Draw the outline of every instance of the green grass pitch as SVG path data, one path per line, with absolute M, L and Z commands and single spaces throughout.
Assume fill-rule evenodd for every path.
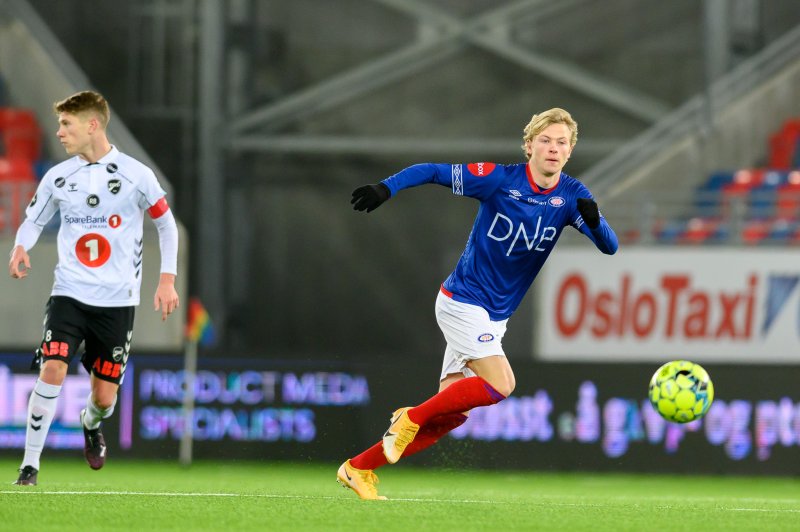
M 379 489 L 390 501 L 360 501 L 352 491 L 340 488 L 335 480 L 338 464 L 246 462 L 199 462 L 186 469 L 176 464 L 145 461 L 110 461 L 102 471 L 93 471 L 78 458 L 45 460 L 37 487 L 12 486 L 19 460 L 0 459 L 5 479 L 0 487 L 0 530 L 182 530 L 268 530 L 272 531 L 339 530 L 421 531 L 514 530 L 614 531 L 689 530 L 718 531 L 747 530 L 759 531 L 800 530 L 800 481 L 792 478 L 684 476 L 441 470 L 400 465 L 381 468 Z

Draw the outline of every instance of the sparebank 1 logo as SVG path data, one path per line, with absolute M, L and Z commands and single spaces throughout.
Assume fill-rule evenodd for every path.
M 800 280 L 800 275 L 769 275 L 767 282 L 767 293 L 765 301 L 765 315 L 761 333 L 763 337 L 766 336 L 794 292 Z M 800 307 L 797 314 L 797 320 L 798 334 L 800 337 Z

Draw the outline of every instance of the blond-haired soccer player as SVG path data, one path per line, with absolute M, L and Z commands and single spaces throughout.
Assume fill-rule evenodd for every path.
M 480 205 L 466 248 L 452 273 L 441 285 L 435 307 L 436 319 L 447 343 L 437 394 L 418 406 L 396 409 L 381 441 L 342 464 L 337 473 L 338 482 L 352 489 L 363 499 L 386 499 L 377 493 L 375 469 L 425 449 L 465 421 L 471 408 L 494 404 L 506 398 L 515 389 L 515 377 L 501 345 L 506 325 L 554 247 L 564 228 L 571 226 L 589 238 L 601 252 L 611 255 L 618 249 L 617 237 L 600 212 L 587 187 L 562 171 L 577 141 L 577 124 L 566 110 L 554 108 L 533 116 L 524 129 L 523 146 L 526 163 L 503 165 L 488 162 L 465 164 L 416 164 L 378 183 L 359 187 L 353 193 L 351 202 L 356 210 L 371 212 L 403 189 L 431 183 L 449 187 L 455 196 L 468 196 L 479 201 Z
M 179 298 L 174 286 L 177 269 L 178 231 L 163 190 L 152 170 L 109 143 L 106 130 L 110 117 L 109 107 L 103 96 L 93 91 L 82 91 L 54 104 L 59 126 L 56 135 L 70 158 L 55 166 L 46 173 L 26 210 L 26 218 L 18 229 L 9 264 L 9 274 L 16 279 L 25 279 L 31 266 L 28 252 L 37 241 L 46 223 L 59 211 L 61 220 L 57 240 L 58 256 L 52 292 L 46 306 L 43 338 L 34 356 L 34 367 L 39 367 L 39 377 L 31 394 L 28 406 L 25 452 L 16 485 L 36 485 L 41 455 L 69 363 L 75 358 L 80 344 L 86 344 L 80 360 L 90 374 L 91 392 L 80 415 L 85 440 L 84 455 L 91 469 L 100 469 L 106 461 L 106 446 L 100 423 L 114 412 L 118 388 L 123 380 L 132 340 L 135 305 L 139 304 L 142 272 L 143 220 L 145 212 L 153 219 L 158 231 L 161 254 L 161 274 L 154 298 L 154 308 L 161 311 L 163 321 L 179 306 Z

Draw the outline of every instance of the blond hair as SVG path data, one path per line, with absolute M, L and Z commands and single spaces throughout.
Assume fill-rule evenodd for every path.
M 73 94 L 61 101 L 52 104 L 55 114 L 66 113 L 77 115 L 85 113 L 93 113 L 99 121 L 103 129 L 107 128 L 110 118 L 110 112 L 108 104 L 104 97 L 98 93 L 93 91 L 84 91 Z
M 570 132 L 570 147 L 574 147 L 577 141 L 578 128 L 577 123 L 566 110 L 559 108 L 552 108 L 541 113 L 533 115 L 530 121 L 525 127 L 523 131 L 523 141 L 522 148 L 527 158 L 529 155 L 526 143 L 530 141 L 545 129 L 551 125 L 556 124 L 563 124 L 567 126 Z

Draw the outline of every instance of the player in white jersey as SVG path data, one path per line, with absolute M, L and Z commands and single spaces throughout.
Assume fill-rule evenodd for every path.
M 446 186 L 457 196 L 469 196 L 481 202 L 465 250 L 454 270 L 441 286 L 435 306 L 437 322 L 446 340 L 438 393 L 419 405 L 396 410 L 381 441 L 343 463 L 337 473 L 337 480 L 364 499 L 385 499 L 377 493 L 375 469 L 425 449 L 465 421 L 471 408 L 494 404 L 506 398 L 515 388 L 515 376 L 501 346 L 507 323 L 551 252 L 563 230 L 569 226 L 583 233 L 604 254 L 615 254 L 618 246 L 617 237 L 600 212 L 588 189 L 580 182 L 562 171 L 577 140 L 577 124 L 566 110 L 555 108 L 533 116 L 524 130 L 522 147 L 528 162 L 514 165 L 500 165 L 486 162 L 467 164 L 417 164 L 402 170 L 378 183 L 356 188 L 351 202 L 356 210 L 370 212 L 404 189 L 430 183 Z
M 163 190 L 151 169 L 110 144 L 106 132 L 110 114 L 108 104 L 101 94 L 84 90 L 54 104 L 59 126 L 57 135 L 66 152 L 73 157 L 55 166 L 46 173 L 26 211 L 26 218 L 18 230 L 9 265 L 10 276 L 19 280 L 26 277 L 31 266 L 28 252 L 37 241 L 46 223 L 59 211 L 61 219 L 57 242 L 58 260 L 54 274 L 54 285 L 46 308 L 43 338 L 34 358 L 32 369 L 39 368 L 39 375 L 28 404 L 25 452 L 16 485 L 37 485 L 40 457 L 67 370 L 82 341 L 86 347 L 80 361 L 90 374 L 91 392 L 80 416 L 85 438 L 84 456 L 92 469 L 101 469 L 106 459 L 106 447 L 100 423 L 112 414 L 130 351 L 135 306 L 139 305 L 142 270 L 144 211 L 153 219 L 158 231 L 161 256 L 161 274 L 154 298 L 154 308 L 161 311 L 163 321 L 179 306 L 179 298 L 174 286 L 177 269 L 178 231 Z

